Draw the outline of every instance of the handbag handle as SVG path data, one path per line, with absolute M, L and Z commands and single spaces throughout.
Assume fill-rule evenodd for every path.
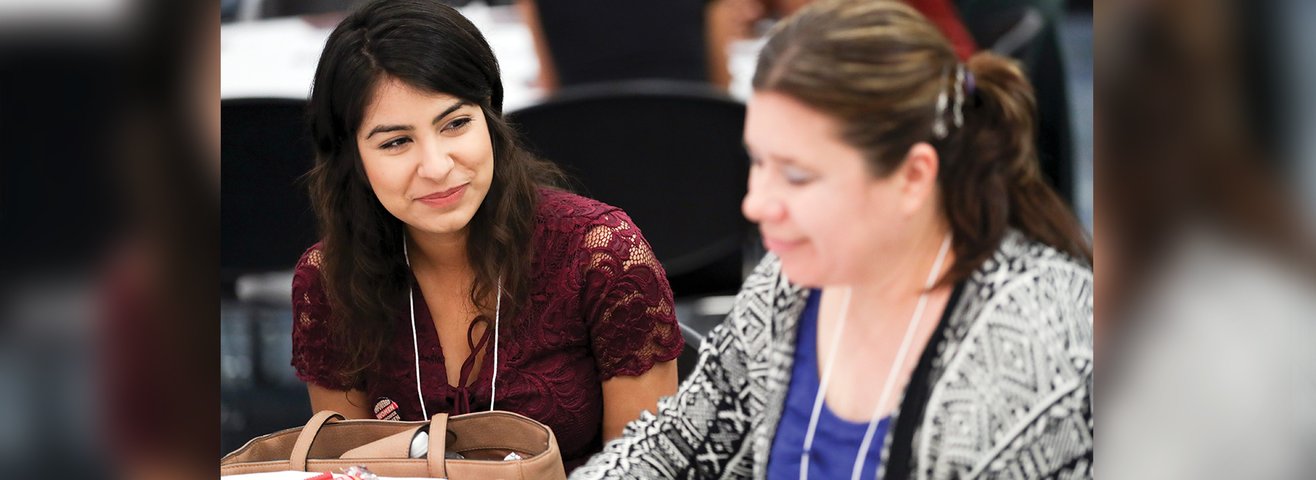
M 429 444 L 427 458 L 428 470 L 431 477 L 447 479 L 445 462 L 448 413 L 437 413 L 431 417 L 431 421 L 429 429 Z
M 322 410 L 314 415 L 302 429 L 292 449 L 289 461 L 289 469 L 305 472 L 307 467 L 307 459 L 309 451 L 321 427 L 330 420 L 342 420 L 346 418 L 341 414 L 331 410 Z

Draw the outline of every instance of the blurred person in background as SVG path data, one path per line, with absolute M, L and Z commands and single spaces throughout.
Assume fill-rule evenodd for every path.
M 110 136 L 117 168 L 111 180 L 125 209 L 99 273 L 94 353 L 95 409 L 100 415 L 104 443 L 115 471 L 123 478 L 142 479 L 198 478 L 213 474 L 218 424 L 212 415 L 218 408 L 216 311 L 218 300 L 213 281 L 217 273 L 220 151 L 219 70 L 220 48 L 219 3 L 209 1 L 144 3 L 124 44 L 133 48 L 122 56 L 127 82 L 115 76 L 97 76 L 80 82 L 116 85 L 125 90 L 117 95 L 114 104 L 120 108 Z M 78 425 L 76 431 L 61 434 L 60 443 L 87 434 L 88 425 Z M 49 478 L 64 467 L 46 464 L 35 478 Z M 72 190 L 83 204 L 101 201 L 81 190 Z
M 479 31 L 453 8 L 427 0 L 373 1 L 351 14 L 330 34 L 315 75 L 308 112 L 318 159 L 307 179 L 323 238 L 298 260 L 293 281 L 293 366 L 307 384 L 313 410 L 336 410 L 351 418 L 423 420 L 438 412 L 457 414 L 494 409 L 518 412 L 549 425 L 556 434 L 568 472 L 621 433 L 621 427 L 677 388 L 675 360 L 684 345 L 665 272 L 637 227 L 622 210 L 553 188 L 561 173 L 521 149 L 502 112 L 502 86 L 495 56 Z
M 728 68 L 728 50 L 733 43 L 758 37 L 756 26 L 761 20 L 787 17 L 814 0 L 712 0 L 708 2 L 707 29 L 710 74 L 715 84 L 725 87 L 731 80 Z M 903 0 L 937 26 L 951 42 L 959 59 L 964 62 L 979 48 L 966 28 L 957 10 L 956 4 L 950 0 Z
M 685 0 L 662 2 L 617 2 L 605 5 L 588 2 L 561 0 L 549 1 L 517 0 L 518 8 L 531 31 L 540 65 L 539 84 L 548 92 L 575 85 L 643 79 L 658 79 L 708 83 L 726 90 L 732 81 L 728 50 L 733 43 L 758 37 L 755 25 L 763 19 L 785 17 L 807 4 L 811 0 Z M 934 22 L 952 42 L 960 59 L 965 61 L 978 47 L 960 20 L 952 0 L 905 0 Z
M 1295 121 L 1312 113 L 1285 110 L 1311 103 L 1310 79 L 1279 78 L 1277 71 L 1292 74 L 1311 49 L 1282 42 L 1292 28 L 1308 30 L 1315 13 L 1310 2 L 1160 1 L 1103 1 L 1097 28 L 1097 94 L 1104 104 L 1097 112 L 1096 223 L 1099 317 L 1097 350 L 1102 366 L 1095 404 L 1102 416 L 1098 463 L 1103 476 L 1124 479 L 1308 479 L 1316 469 L 1316 352 L 1311 343 L 1316 334 L 1316 275 L 1310 222 L 1304 222 L 1295 201 L 1294 188 L 1314 188 L 1295 181 L 1312 161 L 1309 152 L 1285 159 L 1286 133 L 1309 137 L 1312 125 Z
M 1039 175 L 1034 147 L 1035 115 L 1031 88 L 1016 64 L 990 53 L 975 54 L 964 64 L 938 29 L 906 4 L 891 0 L 827 0 L 811 3 L 773 29 L 757 63 L 744 140 L 754 159 L 743 213 L 758 224 L 769 253 L 744 285 L 729 318 L 712 332 L 701 349 L 699 365 L 673 398 L 661 400 L 657 415 L 645 414 L 572 477 L 577 479 L 718 477 L 791 478 L 1092 478 L 1093 428 L 1090 399 L 1092 372 L 1092 252 L 1076 218 Z

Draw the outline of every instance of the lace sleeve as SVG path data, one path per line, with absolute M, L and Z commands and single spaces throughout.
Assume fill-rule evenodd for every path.
M 590 330 L 593 351 L 602 378 L 606 380 L 616 376 L 637 376 L 647 372 L 655 363 L 676 359 L 685 344 L 673 308 L 673 295 L 663 269 L 639 230 L 627 215 L 618 209 L 601 215 L 598 220 L 585 230 L 583 268 L 585 280 L 583 305 Z
M 769 397 L 763 377 L 768 369 L 753 359 L 767 349 L 771 340 L 764 323 L 771 315 L 780 264 L 769 254 L 749 278 L 735 300 L 735 307 L 723 323 L 712 329 L 700 348 L 698 360 L 691 375 L 680 385 L 676 395 L 659 399 L 657 415 L 646 411 L 626 426 L 622 436 L 609 442 L 587 464 L 571 472 L 570 480 L 712 478 L 754 478 L 753 456 L 747 452 L 759 440 L 751 433 L 767 415 L 765 401 Z
M 323 287 L 320 269 L 322 255 L 317 244 L 307 250 L 300 259 L 295 269 L 292 286 L 293 325 L 292 332 L 292 363 L 300 380 L 334 390 L 347 390 L 360 387 L 354 385 L 337 370 L 337 366 L 342 365 L 340 352 L 332 340 L 328 322 L 332 313 Z

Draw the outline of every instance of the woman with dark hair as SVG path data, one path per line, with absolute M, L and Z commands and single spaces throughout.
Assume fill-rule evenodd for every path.
M 589 478 L 1090 478 L 1093 442 L 1090 391 L 1093 370 L 1091 249 L 1074 215 L 1039 176 L 1034 145 L 1035 119 L 1031 88 L 1017 65 L 989 53 L 974 54 L 964 65 L 935 27 L 908 6 L 893 0 L 820 0 L 776 26 L 760 55 L 747 112 L 745 139 L 753 160 L 743 212 L 759 226 L 769 253 L 744 285 L 727 320 L 702 345 L 699 363 L 674 397 L 661 401 L 657 415 L 645 414 L 572 477 Z
M 456 10 L 431 0 L 372 1 L 347 17 L 330 35 L 316 72 L 309 107 L 310 127 L 317 153 L 316 165 L 307 176 L 323 239 L 301 256 L 293 282 L 293 365 L 306 383 L 314 410 L 333 409 L 353 418 L 425 419 L 438 412 L 457 414 L 490 409 L 516 411 L 549 425 L 557 436 L 568 472 L 645 410 L 676 390 L 675 360 L 683 346 L 665 273 L 637 227 L 622 210 L 552 188 L 561 176 L 554 167 L 525 153 L 501 112 L 502 90 L 496 58 L 479 31 Z

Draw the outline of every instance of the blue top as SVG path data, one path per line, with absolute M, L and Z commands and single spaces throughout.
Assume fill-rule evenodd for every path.
M 817 335 L 818 315 L 821 292 L 815 289 L 811 291 L 799 324 L 792 374 L 781 419 L 776 431 L 768 464 L 768 479 L 800 479 L 800 462 L 814 401 L 820 387 L 817 348 Z M 847 479 L 851 477 L 858 451 L 868 426 L 867 422 L 856 423 L 837 417 L 823 401 L 811 449 L 809 478 L 824 479 Z M 863 467 L 861 478 L 875 478 L 883 445 L 891 418 L 887 416 L 879 421 Z

